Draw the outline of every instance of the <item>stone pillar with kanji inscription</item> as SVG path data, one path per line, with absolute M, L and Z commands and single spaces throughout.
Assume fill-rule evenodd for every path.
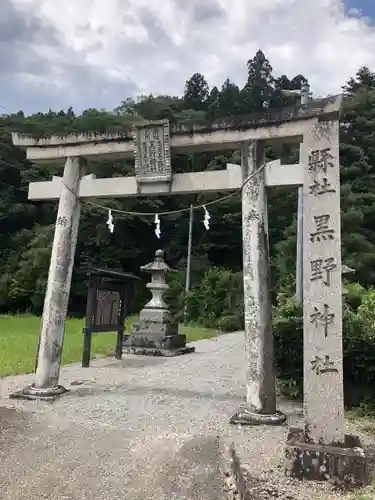
M 358 466 L 364 453 L 354 448 L 360 444 L 354 437 L 344 436 L 343 352 L 342 331 L 342 284 L 341 261 L 340 165 L 339 160 L 339 124 L 338 120 L 328 121 L 316 120 L 305 134 L 301 150 L 301 162 L 304 168 L 303 179 L 303 205 L 304 209 L 303 232 L 303 308 L 304 390 L 304 429 L 291 429 L 286 450 L 288 474 L 319 480 L 350 477 L 356 478 L 361 484 L 364 479 L 364 469 Z
M 67 157 L 61 184 L 61 189 L 53 242 L 41 327 L 37 358 L 37 363 L 34 383 L 12 396 L 30 399 L 51 399 L 63 393 L 67 390 L 58 384 L 59 379 L 64 333 L 70 290 L 71 281 L 80 216 L 80 202 L 78 196 L 78 192 L 80 176 L 80 158 Z
M 270 292 L 270 269 L 267 212 L 267 204 L 264 167 L 265 159 L 263 142 L 244 143 L 242 149 L 242 171 L 244 184 L 242 190 L 242 225 L 245 332 L 246 376 L 246 407 L 234 414 L 229 422 L 233 424 L 251 425 L 256 424 L 277 425 L 285 422 L 285 415 L 276 410 L 276 399 L 272 321 L 272 308 Z
M 304 271 L 304 395 L 306 432 L 314 442 L 335 443 L 343 443 L 344 439 L 343 355 L 342 350 L 342 286 L 341 263 L 341 230 L 338 126 L 336 122 L 317 122 L 312 132 L 304 138 L 302 148 L 304 171 L 304 252 L 303 257 Z

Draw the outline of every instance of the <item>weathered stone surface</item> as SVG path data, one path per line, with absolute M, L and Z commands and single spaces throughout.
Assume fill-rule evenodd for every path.
M 162 324 L 156 323 L 137 323 L 133 326 L 133 330 L 131 334 L 126 336 L 124 340 L 123 346 L 126 352 L 136 354 L 149 353 L 152 355 L 157 355 L 156 353 L 160 351 L 160 355 L 166 355 L 165 351 L 176 351 L 176 355 L 182 349 L 186 351 L 183 352 L 194 352 L 186 349 L 186 335 L 178 334 L 178 326 L 171 324 Z
M 345 435 L 344 442 L 340 445 L 327 445 L 316 443 L 305 442 L 305 434 L 303 430 L 297 429 L 290 429 L 285 452 L 286 460 L 286 475 L 291 477 L 302 478 L 319 481 L 331 481 L 338 486 L 346 487 L 357 486 L 362 486 L 368 484 L 369 478 L 367 463 L 364 451 L 361 447 L 359 438 L 355 436 Z
M 309 101 L 307 105 L 302 106 L 298 105 L 279 108 L 271 108 L 245 115 L 218 119 L 210 122 L 205 121 L 192 123 L 178 123 L 172 127 L 171 136 L 191 130 L 191 133 L 224 129 L 248 128 L 264 127 L 294 121 L 304 120 L 316 117 L 320 117 L 327 114 L 337 119 L 342 99 L 341 95 L 336 95 L 321 99 Z
M 29 400 L 54 401 L 58 397 L 62 395 L 66 394 L 70 391 L 63 386 L 59 385 L 54 387 L 38 389 L 35 385 L 30 385 L 19 391 L 15 392 L 10 395 L 10 399 L 22 399 Z
M 304 171 L 304 215 L 303 228 L 304 240 L 303 244 L 304 284 L 304 390 L 306 435 L 311 442 L 324 444 L 343 443 L 344 435 L 343 359 L 342 350 L 342 292 L 341 247 L 340 181 L 339 162 L 339 121 L 317 121 L 304 133 L 304 142 L 301 148 Z
M 220 130 L 240 129 L 266 126 L 293 121 L 305 120 L 310 118 L 333 115 L 337 120 L 341 102 L 341 95 L 336 95 L 321 99 L 309 101 L 307 105 L 302 106 L 298 105 L 280 108 L 273 108 L 241 116 L 222 118 L 215 120 L 208 121 L 204 120 L 191 122 L 187 121 L 177 123 L 171 126 L 171 137 L 186 134 L 202 133 L 207 131 Z M 127 127 L 122 125 L 122 129 L 121 133 L 100 135 L 96 133 L 83 134 L 79 135 L 73 134 L 62 137 L 39 137 L 29 136 L 25 134 L 12 133 L 12 140 L 14 145 L 21 147 L 54 146 L 60 144 L 75 144 L 86 143 L 91 141 L 95 144 L 105 142 L 112 142 L 120 140 L 132 142 L 134 139 L 134 128 L 131 124 Z
M 148 329 L 147 325 L 158 324 L 167 325 L 171 325 L 172 320 L 172 316 L 170 312 L 166 307 L 166 305 L 164 309 L 163 307 L 157 308 L 145 306 L 141 311 L 139 315 L 140 322 L 139 325 L 143 325 L 141 328 Z M 137 328 L 134 324 L 133 328 L 135 329 Z
M 167 336 L 174 335 L 178 335 L 178 325 L 170 322 L 165 322 L 166 318 L 163 316 L 161 321 L 149 320 L 143 320 L 132 325 L 132 333 L 135 337 L 137 336 L 150 335 L 155 337 L 153 338 L 163 338 Z M 167 318 L 170 319 L 170 317 Z
M 286 451 L 286 474 L 293 477 L 312 479 L 320 481 L 329 480 L 339 485 L 365 485 L 368 480 L 367 462 L 358 438 L 344 435 L 343 353 L 342 348 L 342 279 L 339 145 L 339 124 L 337 120 L 329 121 L 315 120 L 305 132 L 301 152 L 301 162 L 304 166 L 303 199 L 303 278 L 304 284 L 303 299 L 304 321 L 304 429 L 291 429 L 287 440 Z
M 80 199 L 99 198 L 121 198 L 145 196 L 180 195 L 195 193 L 212 193 L 233 191 L 241 188 L 242 182 L 241 165 L 227 164 L 227 168 L 223 170 L 181 173 L 175 173 L 171 183 L 156 182 L 144 183 L 140 187 L 136 176 L 116 177 L 104 179 L 92 179 L 84 178 L 80 181 L 79 190 Z M 303 172 L 300 164 L 281 165 L 278 159 L 267 163 L 265 170 L 265 181 L 267 186 L 293 186 L 302 185 L 302 176 Z M 61 178 L 55 178 L 51 181 L 32 182 L 29 186 L 29 200 L 45 200 L 58 199 L 61 191 Z
M 31 399 L 52 399 L 65 392 L 58 384 L 64 335 L 65 321 L 67 312 L 70 288 L 78 231 L 80 212 L 80 201 L 76 194 L 79 186 L 80 172 L 79 158 L 67 158 L 64 170 L 62 187 L 57 216 L 46 292 L 38 350 L 36 371 L 34 384 L 15 394 L 15 396 Z
M 272 325 L 272 317 L 270 291 L 270 273 L 266 193 L 264 175 L 264 145 L 258 142 L 244 144 L 242 155 L 243 179 L 245 183 L 242 190 L 243 262 L 245 325 L 246 381 L 246 409 L 238 412 L 230 419 L 231 423 L 254 424 L 271 424 L 284 422 L 286 418 L 275 418 L 276 412 L 276 398 Z M 254 174 L 259 169 L 258 173 Z
M 237 411 L 230 419 L 230 423 L 236 425 L 283 425 L 286 421 L 286 417 L 283 413 L 279 411 L 275 411 L 275 413 L 269 414 L 264 414 L 260 413 L 252 412 L 245 408 Z
M 154 121 L 146 121 L 140 125 L 136 125 L 133 130 L 134 138 L 134 147 L 135 171 L 138 184 L 168 182 L 172 181 L 169 120 L 156 120 Z
M 187 346 L 179 348 L 169 348 L 135 347 L 132 346 L 125 348 L 125 353 L 130 354 L 145 356 L 173 357 L 191 353 L 195 352 L 195 347 Z
M 246 402 L 249 412 L 271 414 L 276 411 L 276 399 L 273 352 L 273 346 L 270 291 L 270 276 L 267 215 L 267 201 L 264 180 L 264 171 L 261 171 L 245 184 L 242 191 L 243 260 L 244 299 L 245 317 L 245 345 L 247 364 L 246 382 L 247 386 Z M 253 143 L 245 146 L 242 154 L 243 170 L 243 179 L 245 180 L 263 165 L 264 159 L 264 149 L 261 143 Z
M 145 306 L 140 313 L 140 321 L 133 324 L 132 332 L 124 338 L 123 348 L 127 353 L 134 354 L 158 356 L 174 356 L 191 352 L 195 350 L 186 346 L 186 336 L 178 334 L 178 325 L 173 323 L 172 316 L 167 305 L 163 299 L 163 293 L 169 288 L 165 281 L 165 274 L 173 270 L 164 262 L 164 251 L 158 250 L 155 255 L 155 260 L 147 265 L 141 267 L 141 271 L 151 273 L 152 277 L 151 282 L 146 285 L 150 290 L 152 294 L 152 298 Z

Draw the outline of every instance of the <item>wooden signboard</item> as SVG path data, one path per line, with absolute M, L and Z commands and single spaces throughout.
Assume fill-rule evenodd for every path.
M 84 337 L 84 341 L 82 363 L 82 367 L 89 367 L 90 361 L 92 333 L 117 332 L 117 339 L 115 351 L 115 359 L 121 359 L 122 355 L 122 348 L 124 333 L 124 325 L 131 292 L 131 285 L 133 281 L 141 279 L 129 273 L 125 273 L 98 268 L 94 268 L 89 271 L 89 278 L 85 326 L 83 330 Z

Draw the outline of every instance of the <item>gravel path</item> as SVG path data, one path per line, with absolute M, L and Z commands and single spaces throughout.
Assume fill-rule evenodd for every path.
M 333 492 L 329 486 L 287 480 L 282 471 L 283 448 L 288 428 L 245 427 L 238 428 L 228 425 L 229 416 L 242 404 L 245 391 L 243 334 L 235 333 L 195 343 L 197 353 L 174 358 L 160 358 L 127 356 L 120 362 L 109 359 L 95 360 L 89 369 L 82 369 L 78 364 L 70 365 L 62 370 L 61 382 L 72 391 L 53 403 L 8 400 L 9 393 L 31 382 L 31 376 L 13 377 L 1 380 L 0 406 L 0 483 L 2 500 L 28 500 L 51 499 L 55 500 L 180 499 L 214 500 L 227 498 L 223 488 L 223 478 L 218 467 L 219 449 L 227 443 L 234 442 L 243 466 L 251 473 L 255 500 L 274 498 L 329 500 L 348 498 L 344 495 Z M 287 403 L 280 403 L 280 409 L 288 414 L 290 420 L 297 420 L 300 407 Z

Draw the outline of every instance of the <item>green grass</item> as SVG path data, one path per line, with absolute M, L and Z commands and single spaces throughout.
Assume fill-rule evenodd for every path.
M 350 496 L 350 500 L 374 500 L 375 496 L 375 481 L 372 485 L 362 489 L 360 491 L 353 493 L 351 497 Z
M 19 374 L 32 373 L 34 369 L 35 359 L 40 327 L 40 318 L 32 315 L 0 315 L 0 377 Z M 84 319 L 69 318 L 66 324 L 62 363 L 67 364 L 81 360 L 82 354 L 82 329 L 84 325 Z M 112 355 L 116 344 L 116 333 L 105 333 L 93 334 L 91 356 L 92 358 L 99 355 Z M 218 334 L 216 330 L 190 326 L 186 327 L 180 326 L 180 332 L 186 334 L 188 342 L 214 337 Z M 131 324 L 136 321 L 136 317 L 129 317 L 126 323 L 126 331 L 130 330 Z

